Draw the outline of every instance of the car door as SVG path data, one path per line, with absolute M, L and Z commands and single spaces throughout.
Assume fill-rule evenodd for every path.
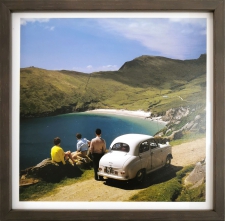
M 155 140 L 156 139 L 150 139 L 149 142 L 150 149 L 151 155 L 151 163 L 152 163 L 151 167 L 152 169 L 156 169 L 156 168 L 161 166 L 163 162 L 162 161 L 162 153 L 161 149 L 158 144 Z
M 141 143 L 139 147 L 139 156 L 141 161 L 142 167 L 143 168 L 147 169 L 145 170 L 147 171 L 151 169 L 151 158 L 149 145 L 149 141 L 145 141 Z

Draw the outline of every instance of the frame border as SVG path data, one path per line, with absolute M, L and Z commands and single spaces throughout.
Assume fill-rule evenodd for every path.
M 0 100 L 0 173 L 0 220 L 79 220 L 201 220 L 220 221 L 224 220 L 224 170 L 225 166 L 224 161 L 225 133 L 224 129 L 225 123 L 224 114 L 225 110 L 224 106 L 225 102 L 225 83 L 224 79 L 225 59 L 224 55 L 225 27 L 224 17 L 225 7 L 225 0 L 159 0 L 80 0 L 0 0 L 0 85 L 1 89 Z M 111 11 L 116 12 L 130 12 L 134 11 L 143 12 L 213 12 L 214 23 L 213 24 L 213 45 L 214 49 L 213 60 L 214 79 L 213 86 L 213 141 L 213 159 L 214 163 L 213 168 L 213 201 L 213 210 L 207 211 L 203 210 L 191 211 L 186 210 L 182 211 L 171 211 L 167 210 L 147 211 L 136 210 L 130 211 L 106 210 L 73 211 L 59 210 L 12 210 L 12 200 L 11 157 L 12 147 L 11 142 L 12 138 L 11 131 L 11 95 L 12 87 L 11 82 L 12 78 L 11 69 L 11 13 L 16 12 L 60 12 L 91 12 L 107 12 Z

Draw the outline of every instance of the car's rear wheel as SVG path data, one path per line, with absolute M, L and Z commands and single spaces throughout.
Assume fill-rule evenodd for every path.
M 135 180 L 139 183 L 143 182 L 145 178 L 145 176 L 146 174 L 144 169 L 142 169 L 137 172 Z
M 167 169 L 171 164 L 171 156 L 167 156 L 165 166 Z

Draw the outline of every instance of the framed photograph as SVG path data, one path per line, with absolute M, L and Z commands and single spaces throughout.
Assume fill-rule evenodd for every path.
M 224 220 L 224 63 L 224 1 L 163 1 L 52 1 L 48 2 L 36 1 L 10 1 L 1 1 L 1 85 L 1 220 L 140 220 Z M 76 171 L 92 177 L 87 184 L 82 182 L 71 185 L 72 189 L 63 190 L 50 196 L 44 195 L 46 186 L 39 185 L 38 174 L 44 182 L 53 183 L 61 177 L 61 160 L 68 177 Z M 107 145 L 103 152 L 110 152 L 102 156 L 96 168 L 95 139 L 102 135 Z M 79 151 L 79 143 L 82 135 L 91 140 L 89 151 L 93 154 L 83 156 Z M 66 157 L 59 160 L 52 149 L 60 149 L 62 145 Z M 94 170 L 88 172 L 83 167 L 93 164 Z M 99 182 L 94 180 L 94 171 L 96 179 L 105 178 Z M 51 149 L 53 137 L 55 146 Z M 78 193 L 77 189 L 86 189 Z M 68 182 L 75 182 L 73 177 Z M 29 197 L 38 193 L 37 197 Z M 30 183 L 34 188 L 29 188 Z

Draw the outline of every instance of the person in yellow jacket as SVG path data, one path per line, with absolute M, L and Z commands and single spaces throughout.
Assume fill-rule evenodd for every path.
M 65 161 L 69 159 L 70 158 L 75 165 L 75 162 L 73 158 L 72 159 L 71 151 L 64 152 L 64 150 L 60 147 L 61 141 L 62 140 L 58 137 L 54 138 L 54 142 L 53 140 L 55 146 L 52 147 L 51 151 L 51 155 L 52 161 L 56 162 L 57 163 L 65 165 L 66 163 Z

